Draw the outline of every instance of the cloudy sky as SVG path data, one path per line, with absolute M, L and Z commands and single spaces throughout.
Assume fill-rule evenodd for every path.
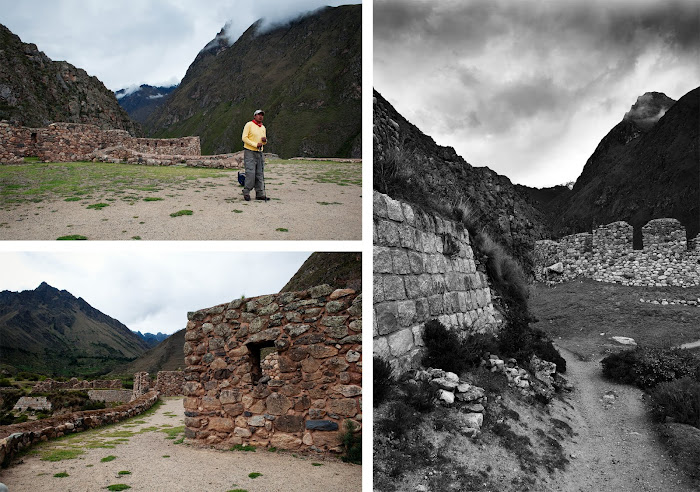
M 81 297 L 95 308 L 120 321 L 133 331 L 173 333 L 185 327 L 187 312 L 209 307 L 236 299 L 243 295 L 251 297 L 279 292 L 309 256 L 309 252 L 161 252 L 152 247 L 150 252 L 141 248 L 137 253 L 119 252 L 0 252 L 0 261 L 3 271 L 0 281 L 0 290 L 19 291 L 36 289 L 42 281 L 60 290 L 66 290 L 76 297 Z
M 33 43 L 53 60 L 65 60 L 97 77 L 112 91 L 146 83 L 152 85 L 171 85 L 179 82 L 198 53 L 221 29 L 227 22 L 231 22 L 229 30 L 235 41 L 256 19 L 265 18 L 267 23 L 279 23 L 325 5 L 361 4 L 359 0 L 257 0 L 248 2 L 227 0 L 117 0 L 0 0 L 0 21 L 26 43 Z
M 400 113 L 439 144 L 451 146 L 473 166 L 487 166 L 517 183 L 541 187 L 575 180 L 602 137 L 619 121 L 641 95 L 649 91 L 663 92 L 675 100 L 700 84 L 700 3 L 696 0 L 555 0 L 545 1 L 475 0 L 374 0 L 374 86 Z

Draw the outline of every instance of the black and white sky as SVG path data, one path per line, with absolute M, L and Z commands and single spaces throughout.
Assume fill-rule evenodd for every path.
M 111 251 L 73 252 L 50 252 L 44 251 L 0 252 L 0 261 L 3 271 L 0 281 L 0 290 L 19 291 L 36 289 L 43 281 L 60 290 L 66 290 L 76 297 L 81 297 L 93 307 L 123 323 L 133 331 L 171 334 L 185 327 L 187 322 L 187 312 L 202 309 L 233 300 L 243 296 L 250 297 L 278 293 L 297 271 L 311 253 L 303 252 L 162 252 L 157 248 L 141 248 L 138 252 Z
M 696 0 L 403 0 L 374 0 L 374 32 L 373 85 L 402 115 L 441 145 L 451 146 L 473 166 L 487 166 L 517 183 L 538 187 L 551 186 L 575 180 L 602 137 L 620 121 L 639 96 L 651 91 L 662 92 L 676 100 L 700 84 L 700 3 Z
M 64 60 L 98 78 L 112 91 L 146 84 L 158 86 L 176 85 L 184 76 L 188 67 L 202 48 L 228 23 L 231 44 L 258 19 L 263 18 L 266 25 L 282 23 L 326 5 L 333 6 L 362 3 L 358 0 L 259 0 L 244 2 L 239 0 L 123 0 L 0 0 L 0 21 L 26 43 L 33 43 L 54 61 Z

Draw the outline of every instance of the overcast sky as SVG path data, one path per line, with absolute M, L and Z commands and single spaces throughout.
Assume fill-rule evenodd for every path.
M 278 293 L 311 254 L 307 252 L 272 252 L 262 253 L 240 252 L 187 252 L 179 253 L 157 252 L 151 247 L 152 252 L 124 253 L 107 252 L 101 253 L 0 252 L 0 263 L 3 271 L 0 280 L 0 290 L 19 291 L 36 289 L 42 281 L 60 290 L 66 290 L 76 297 L 81 297 L 93 307 L 123 323 L 133 331 L 172 333 L 186 327 L 188 312 L 210 307 L 244 296 L 249 297 Z
M 0 0 L 0 21 L 26 43 L 33 43 L 52 60 L 64 60 L 98 78 L 112 91 L 141 84 L 168 85 L 179 83 L 199 51 L 212 40 L 227 22 L 231 22 L 230 31 L 235 39 L 257 20 L 262 18 L 271 23 L 281 22 L 326 5 L 333 6 L 362 3 L 357 0 L 257 0 L 244 2 L 239 0 L 120 0 Z
M 450 145 L 473 166 L 487 166 L 517 183 L 541 187 L 575 180 L 602 137 L 618 123 L 640 95 L 650 91 L 662 92 L 676 100 L 700 84 L 700 3 L 696 0 L 561 0 L 541 1 L 519 0 L 374 0 L 374 86 L 404 117 L 442 145 Z

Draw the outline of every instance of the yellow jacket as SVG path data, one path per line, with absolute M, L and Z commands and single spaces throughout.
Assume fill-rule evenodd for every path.
M 266 137 L 266 130 L 265 125 L 259 126 L 252 121 L 248 121 L 244 127 L 242 135 L 242 140 L 244 143 L 244 148 L 254 151 L 263 151 L 262 147 L 258 148 L 257 144 L 262 141 L 262 137 Z

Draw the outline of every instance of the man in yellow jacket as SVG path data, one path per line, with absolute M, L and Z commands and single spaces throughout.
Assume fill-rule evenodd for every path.
M 247 122 L 243 130 L 242 138 L 244 146 L 245 185 L 243 190 L 244 200 L 251 201 L 250 192 L 255 187 L 256 195 L 256 200 L 270 200 L 266 197 L 264 183 L 264 167 L 263 148 L 267 141 L 266 134 L 266 127 L 262 124 L 265 112 L 261 110 L 256 110 L 252 121 Z

